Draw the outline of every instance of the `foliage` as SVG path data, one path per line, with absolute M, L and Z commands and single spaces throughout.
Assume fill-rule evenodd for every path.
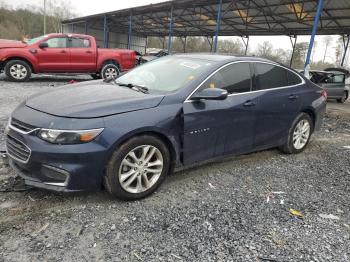
M 24 38 L 31 38 L 39 36 L 43 34 L 43 30 L 44 10 L 35 6 L 27 6 L 16 9 L 9 7 L 0 0 L 0 39 L 8 39 L 21 40 Z M 47 25 L 47 33 L 51 33 L 60 32 L 61 28 L 60 21 L 75 16 L 69 4 L 62 0 L 56 1 L 47 1 L 47 15 L 46 19 Z

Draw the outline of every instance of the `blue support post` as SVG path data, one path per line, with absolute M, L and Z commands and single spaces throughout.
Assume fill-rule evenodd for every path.
M 85 21 L 85 28 L 84 33 L 87 34 L 88 32 L 88 23 L 89 22 Z
M 315 34 L 316 36 L 319 21 L 322 13 L 324 0 L 318 0 L 317 11 L 314 20 L 312 32 L 310 41 L 306 58 L 304 66 L 304 72 L 306 76 L 308 76 L 308 72 L 310 61 L 310 59 L 314 42 Z
M 168 53 L 171 54 L 172 42 L 173 25 L 173 4 L 171 7 L 170 17 L 169 24 L 169 29 L 168 44 Z
M 131 49 L 132 39 L 132 12 L 130 12 L 129 23 L 128 34 L 128 38 L 127 49 Z
M 218 9 L 216 25 L 216 28 L 214 42 L 213 51 L 216 52 L 217 52 L 218 46 L 218 37 L 220 30 L 222 15 L 222 0 L 219 0 Z
M 104 46 L 103 44 L 104 48 L 108 48 L 108 36 L 107 21 L 107 17 L 108 16 L 104 15 Z
M 344 47 L 344 51 L 343 56 L 341 62 L 341 67 L 343 67 L 345 60 L 347 52 L 349 45 L 350 35 L 348 35 L 347 41 L 345 46 Z

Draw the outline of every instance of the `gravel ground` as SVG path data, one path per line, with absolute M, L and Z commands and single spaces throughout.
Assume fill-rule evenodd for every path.
M 61 194 L 40 190 L 0 193 L 0 261 L 147 261 L 350 261 L 350 117 L 336 113 L 330 113 L 326 118 L 322 131 L 315 134 L 307 149 L 299 155 L 284 155 L 275 149 L 228 159 L 179 172 L 170 176 L 156 193 L 142 201 L 122 202 L 114 199 L 105 192 L 70 194 Z M 8 114 L 19 100 L 31 94 L 47 88 L 52 78 L 21 84 L 10 84 L 0 81 L 0 113 L 4 124 Z M 0 163 L 0 186 L 13 179 L 13 173 Z M 67 81 L 54 82 L 55 87 Z M 290 208 L 300 212 L 292 214 Z

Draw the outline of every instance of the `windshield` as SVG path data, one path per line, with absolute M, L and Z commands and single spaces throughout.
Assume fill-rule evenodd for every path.
M 35 38 L 29 39 L 25 41 L 27 44 L 33 44 L 45 38 L 46 37 L 48 36 L 46 35 L 42 35 L 44 36 L 40 36 Z
M 117 79 L 118 83 L 126 85 L 129 84 L 146 87 L 151 91 L 157 91 L 163 93 L 169 93 L 180 89 L 189 82 L 195 79 L 211 65 L 211 61 L 208 60 L 194 59 L 172 56 L 168 56 L 147 63 L 141 66 L 136 68 Z

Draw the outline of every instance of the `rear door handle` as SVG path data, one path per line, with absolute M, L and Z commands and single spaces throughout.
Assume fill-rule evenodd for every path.
M 256 103 L 250 100 L 248 100 L 242 105 L 245 107 L 251 107 L 256 105 Z
M 299 98 L 299 96 L 294 94 L 292 94 L 287 98 L 290 100 L 295 100 Z

